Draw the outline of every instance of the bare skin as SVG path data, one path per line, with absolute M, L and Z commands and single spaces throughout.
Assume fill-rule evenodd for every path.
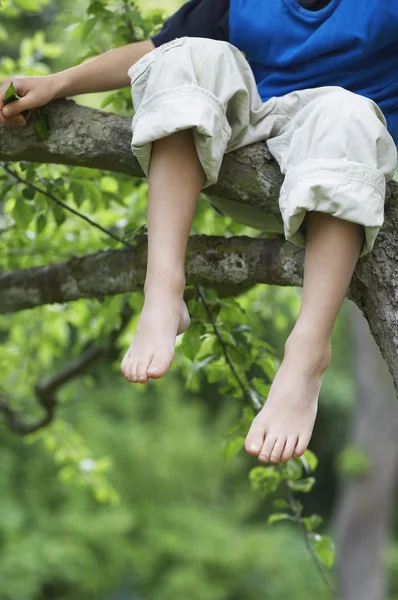
M 189 316 L 183 297 L 185 282 L 185 257 L 188 240 L 198 197 L 204 183 L 205 175 L 197 155 L 192 130 L 185 130 L 155 142 L 153 146 L 149 176 L 148 233 L 148 261 L 145 288 L 145 302 L 135 336 L 122 362 L 121 369 L 128 382 L 146 383 L 149 378 L 156 379 L 162 377 L 167 371 L 173 360 L 176 337 L 189 327 Z
M 127 380 L 133 382 L 146 383 L 149 378 L 158 379 L 166 373 L 174 358 L 174 349 L 176 337 L 188 329 L 190 320 L 186 305 L 179 294 L 170 294 L 168 298 L 163 295 L 159 296 L 160 291 L 152 296 L 147 294 L 145 298 L 145 302 L 133 340 L 121 364 L 121 369 Z
M 254 420 L 244 444 L 248 453 L 259 457 L 260 461 L 273 463 L 286 462 L 292 458 L 303 456 L 311 437 L 317 412 L 318 400 L 323 374 L 329 365 L 331 357 L 331 337 L 333 327 L 348 289 L 364 240 L 363 228 L 355 224 L 337 219 L 330 215 L 315 212 L 307 214 L 306 227 L 307 236 L 302 305 L 298 320 L 286 344 L 284 358 L 275 378 L 266 403 Z

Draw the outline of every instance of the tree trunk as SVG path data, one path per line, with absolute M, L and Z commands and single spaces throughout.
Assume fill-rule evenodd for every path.
M 390 373 L 369 331 L 368 325 L 356 307 L 351 302 L 350 311 L 357 403 L 349 442 L 362 450 L 371 463 L 371 470 L 369 475 L 347 478 L 343 481 L 336 515 L 337 543 L 337 574 L 339 586 L 339 600 L 382 600 L 385 596 L 385 577 L 383 569 L 383 553 L 387 543 L 398 464 L 398 406 Z

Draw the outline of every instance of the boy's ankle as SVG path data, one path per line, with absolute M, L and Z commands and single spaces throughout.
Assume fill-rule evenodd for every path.
M 174 272 L 165 272 L 158 276 L 147 277 L 144 286 L 144 293 L 146 300 L 154 296 L 159 297 L 171 296 L 176 297 L 183 297 L 186 281 L 185 274 L 181 274 Z
M 285 357 L 288 359 L 304 361 L 318 369 L 324 371 L 329 367 L 331 360 L 331 338 L 320 336 L 311 331 L 293 330 L 285 344 Z

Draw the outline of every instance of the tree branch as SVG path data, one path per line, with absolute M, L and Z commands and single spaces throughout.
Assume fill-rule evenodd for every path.
M 0 126 L 0 160 L 5 162 L 22 161 L 41 163 L 50 163 L 97 168 L 139 177 L 143 177 L 143 173 L 131 150 L 131 118 L 81 106 L 69 100 L 59 100 L 42 109 L 49 117 L 49 140 L 39 140 L 31 123 L 22 128 Z M 256 144 L 225 156 L 219 183 L 206 190 L 210 194 L 242 204 L 249 204 L 256 208 L 279 217 L 278 200 L 280 186 L 283 179 L 275 162 L 271 157 L 265 144 Z
M 95 345 L 89 348 L 57 373 L 45 380 L 40 381 L 35 385 L 34 390 L 37 401 L 44 411 L 44 416 L 40 419 L 30 423 L 16 410 L 11 405 L 10 399 L 4 395 L 0 395 L 0 410 L 4 415 L 8 424 L 13 431 L 21 435 L 28 435 L 46 426 L 54 419 L 54 415 L 57 407 L 58 401 L 57 393 L 62 386 L 86 372 L 91 365 L 114 350 L 116 342 L 128 324 L 132 316 L 133 312 L 126 302 L 120 315 L 121 319 L 119 327 L 109 334 L 107 342 L 99 346 Z
M 0 274 L 0 313 L 7 313 L 51 303 L 64 303 L 83 298 L 101 298 L 105 296 L 131 292 L 142 288 L 145 277 L 147 247 L 146 236 L 139 236 L 134 241 L 134 250 L 126 250 L 102 252 L 58 263 Z M 190 241 L 187 257 L 187 283 L 200 285 L 234 295 L 257 283 L 267 283 L 277 285 L 301 285 L 302 269 L 303 250 L 278 239 L 270 240 L 241 237 L 224 238 L 220 237 L 193 236 Z

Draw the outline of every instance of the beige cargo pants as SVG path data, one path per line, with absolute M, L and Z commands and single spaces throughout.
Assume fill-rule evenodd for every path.
M 144 172 L 148 176 L 153 141 L 192 127 L 199 158 L 206 175 L 205 188 L 216 183 L 224 155 L 252 143 L 265 141 L 285 177 L 280 196 L 281 223 L 286 239 L 299 245 L 306 245 L 301 226 L 307 211 L 323 212 L 364 226 L 367 236 L 361 255 L 370 251 L 383 221 L 386 182 L 393 177 L 397 161 L 397 148 L 386 128 L 386 121 L 380 109 L 370 100 L 338 87 L 326 87 L 295 92 L 263 102 L 259 95 L 251 68 L 241 52 L 229 43 L 199 38 L 183 37 L 163 45 L 147 54 L 129 70 L 135 114 L 132 125 L 132 149 Z M 249 206 L 234 207 L 230 202 L 217 199 L 219 208 L 239 221 L 239 209 L 242 222 L 259 228 L 258 211 L 254 212 Z M 270 230 L 265 216 L 264 228 Z

